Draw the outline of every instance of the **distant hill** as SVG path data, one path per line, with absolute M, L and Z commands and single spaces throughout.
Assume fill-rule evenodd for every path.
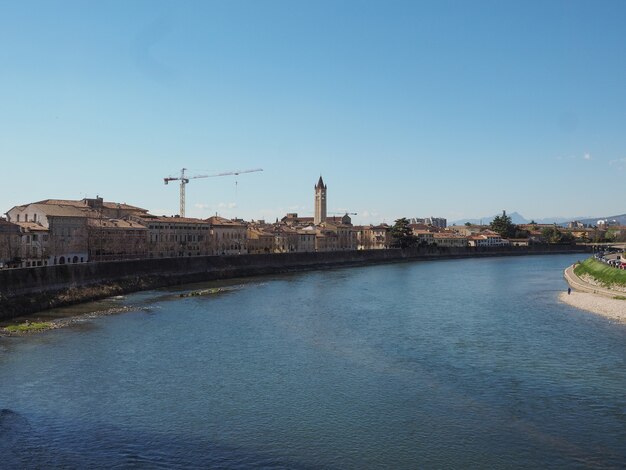
M 472 224 L 481 224 L 487 225 L 491 223 L 495 217 L 502 214 L 495 214 L 497 215 L 487 216 L 480 219 L 462 219 L 449 223 L 449 225 L 463 225 L 468 222 Z M 523 216 L 516 212 L 506 214 L 511 217 L 513 224 L 523 224 L 529 222 Z
M 616 220 L 621 225 L 626 225 L 626 214 L 604 217 L 579 216 L 575 217 L 551 217 L 539 219 L 528 219 L 516 212 L 506 214 L 512 219 L 513 224 L 527 224 L 533 221 L 539 224 L 550 224 L 565 225 L 570 222 L 575 220 L 586 224 L 595 225 L 597 221 L 603 219 Z M 472 224 L 482 224 L 486 225 L 490 224 L 496 216 L 502 214 L 495 214 L 497 215 L 483 217 L 482 219 L 462 219 L 451 222 L 449 225 L 463 225 L 468 222 Z

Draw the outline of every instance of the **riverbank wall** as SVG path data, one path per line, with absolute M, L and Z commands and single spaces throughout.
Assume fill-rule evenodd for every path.
M 112 261 L 28 268 L 0 270 L 0 321 L 52 308 L 94 300 L 136 291 L 213 280 L 350 266 L 398 262 L 443 259 L 573 253 L 584 253 L 588 249 L 583 246 L 567 246 L 541 245 L 530 247 L 482 248 L 448 248 L 424 247 L 407 250 L 399 249 L 306 253 L 258 254 Z

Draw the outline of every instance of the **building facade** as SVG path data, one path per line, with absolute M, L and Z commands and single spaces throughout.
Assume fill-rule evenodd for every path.
M 106 202 L 100 197 L 77 200 L 49 199 L 14 207 L 7 212 L 8 220 L 20 226 L 22 266 L 26 267 L 87 262 L 95 247 L 91 229 L 95 223 L 100 226 L 99 234 L 103 226 L 109 224 L 109 220 L 116 219 L 120 221 L 135 215 L 146 214 L 147 210 L 122 203 Z M 113 229 L 116 222 L 110 224 Z M 125 247 L 117 251 L 123 252 Z
M 357 250 L 386 249 L 390 247 L 391 243 L 390 227 L 385 224 L 374 226 L 372 225 L 357 227 L 355 229 L 357 236 Z
M 148 228 L 144 225 L 134 220 L 112 219 L 88 219 L 87 230 L 88 228 L 88 252 L 90 261 L 100 261 L 126 259 L 137 259 L 149 257 L 148 246 Z
M 222 255 L 244 254 L 247 253 L 247 228 L 245 224 L 235 220 L 231 220 L 218 216 L 214 216 L 206 220 L 210 225 L 213 242 L 215 249 L 215 254 Z
M 21 231 L 19 226 L 8 221 L 0 217 L 0 268 L 11 267 L 17 267 L 21 261 L 20 259 L 21 241 Z
M 170 217 L 162 216 L 144 215 L 136 220 L 147 228 L 147 248 L 148 256 L 153 258 L 199 256 L 214 254 L 215 248 L 210 223 L 201 219 L 180 217 L 176 216 Z

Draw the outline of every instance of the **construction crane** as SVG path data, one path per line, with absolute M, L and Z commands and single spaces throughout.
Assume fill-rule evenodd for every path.
M 182 168 L 179 177 L 164 177 L 164 184 L 167 185 L 171 181 L 175 181 L 180 180 L 180 216 L 185 218 L 185 186 L 189 183 L 190 179 L 217 177 L 242 174 L 247 173 L 263 171 L 261 168 L 244 170 L 239 170 L 207 175 L 186 176 L 185 172 L 188 168 Z

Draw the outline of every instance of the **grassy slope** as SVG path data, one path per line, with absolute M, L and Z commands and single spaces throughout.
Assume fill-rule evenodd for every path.
M 587 274 L 599 281 L 604 286 L 609 287 L 612 285 L 626 286 L 626 270 L 620 270 L 605 264 L 592 258 L 588 258 L 576 267 L 574 271 L 579 276 Z
M 6 327 L 5 330 L 9 332 L 22 333 L 47 329 L 50 327 L 50 323 L 46 322 L 31 322 L 27 323 L 23 323 L 18 325 L 11 325 Z

